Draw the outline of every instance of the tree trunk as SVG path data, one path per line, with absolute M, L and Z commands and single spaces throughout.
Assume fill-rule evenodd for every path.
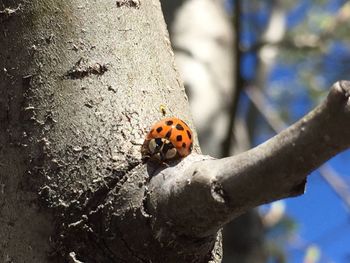
M 140 160 L 140 148 L 147 128 L 155 121 L 163 117 L 159 107 L 165 105 L 168 116 L 179 116 L 191 125 L 186 97 L 182 85 L 174 68 L 173 55 L 158 1 L 119 0 L 115 1 L 38 1 L 5 0 L 0 15 L 0 69 L 0 180 L 1 192 L 0 260 L 11 262 L 80 262 L 141 262 L 145 261 L 164 262 L 167 254 L 159 256 L 160 244 L 152 232 L 147 212 L 143 208 L 146 179 L 144 175 L 145 169 Z M 174 263 L 183 260 L 183 256 L 175 251 L 169 251 Z
M 350 92 L 350 82 L 339 82 L 334 85 L 326 101 L 297 123 L 262 145 L 237 156 L 218 160 L 195 153 L 181 161 L 167 165 L 142 164 L 140 153 L 140 147 L 149 126 L 164 115 L 180 117 L 192 126 L 188 113 L 188 106 L 182 85 L 174 66 L 173 57 L 158 1 L 119 0 L 107 2 L 83 1 L 43 1 L 5 0 L 0 15 L 1 40 L 0 45 L 0 132 L 0 211 L 2 223 L 0 229 L 1 258 L 6 262 L 219 262 L 221 257 L 219 229 L 226 223 L 254 206 L 281 198 L 302 194 L 306 176 L 324 161 L 350 146 L 350 107 L 348 103 Z M 196 141 L 195 152 L 199 151 Z

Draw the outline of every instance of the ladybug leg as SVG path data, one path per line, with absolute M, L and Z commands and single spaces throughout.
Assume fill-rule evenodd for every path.
M 143 155 L 141 159 L 143 164 L 147 163 L 150 159 L 152 157 L 148 155 L 145 155 L 144 157 Z
M 162 166 L 163 165 L 167 168 L 171 167 L 170 166 L 168 163 L 164 162 L 162 162 Z

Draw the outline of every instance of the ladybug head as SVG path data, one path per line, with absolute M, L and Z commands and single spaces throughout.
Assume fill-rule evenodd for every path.
M 149 140 L 148 140 L 146 144 L 143 146 L 144 150 L 144 155 L 149 158 L 161 161 L 165 161 L 173 159 L 178 155 L 177 149 L 174 146 L 168 139 L 164 138 L 154 138 Z
M 151 156 L 162 161 L 167 160 L 173 159 L 176 155 L 177 151 L 173 144 L 168 140 L 164 138 L 153 138 L 155 139 L 151 139 L 148 146 Z

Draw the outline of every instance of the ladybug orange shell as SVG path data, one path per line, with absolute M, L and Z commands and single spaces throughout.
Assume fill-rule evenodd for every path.
M 163 162 L 179 159 L 185 157 L 191 153 L 193 145 L 192 131 L 185 122 L 177 118 L 167 118 L 163 119 L 156 123 L 152 126 L 150 131 L 147 135 L 141 150 L 143 160 L 152 159 L 157 160 Z

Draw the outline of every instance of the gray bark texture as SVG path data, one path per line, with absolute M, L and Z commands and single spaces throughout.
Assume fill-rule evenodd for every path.
M 146 167 L 140 164 L 140 146 L 149 126 L 163 116 L 158 107 L 165 104 L 168 116 L 178 116 L 191 125 L 186 97 L 174 66 L 173 55 L 158 1 L 45 1 L 4 0 L 1 5 L 0 22 L 0 187 L 0 261 L 11 262 L 73 262 L 78 260 L 85 262 L 165 262 L 166 253 L 152 232 L 149 215 L 143 210 L 146 181 Z M 170 250 L 174 262 L 180 262 L 183 257 L 179 251 Z
M 149 126 L 165 114 L 159 108 L 166 105 L 166 116 L 178 116 L 192 126 L 185 94 L 174 65 L 173 56 L 158 1 L 119 0 L 115 1 L 43 1 L 5 0 L 0 15 L 0 218 L 0 260 L 7 262 L 211 262 L 219 262 L 221 257 L 219 229 L 227 222 L 251 207 L 280 198 L 301 194 L 307 174 L 327 159 L 349 146 L 350 121 L 348 99 L 350 92 L 349 81 L 335 84 L 325 102 L 298 123 L 261 146 L 237 156 L 218 160 L 200 155 L 197 143 L 193 154 L 171 167 L 146 165 L 141 162 L 140 147 Z

